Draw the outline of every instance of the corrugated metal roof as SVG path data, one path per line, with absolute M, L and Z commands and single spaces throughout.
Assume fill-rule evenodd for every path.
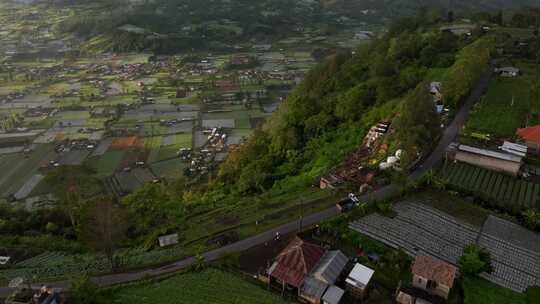
M 521 163 L 522 159 L 522 157 L 506 153 L 502 153 L 500 152 L 482 149 L 465 145 L 459 145 L 458 149 L 461 151 L 467 152 L 471 153 L 485 156 L 499 159 L 518 163 Z
M 526 153 L 528 149 L 526 145 L 523 145 L 506 141 L 504 141 L 503 146 L 504 147 L 521 152 Z
M 305 278 L 305 279 L 301 289 L 301 294 L 306 295 L 312 298 L 319 299 L 322 297 L 328 286 L 329 285 L 311 276 L 309 276 Z
M 327 290 L 322 298 L 322 299 L 325 303 L 332 304 L 338 304 L 343 296 L 345 291 L 335 285 L 331 285 Z
M 325 249 L 317 245 L 306 242 L 296 236 L 278 256 L 276 259 L 277 264 L 269 275 L 295 287 L 300 287 L 303 282 L 305 277 L 310 273 L 326 251 Z
M 321 259 L 315 268 L 313 272 L 313 276 L 329 284 L 334 284 L 337 279 L 342 272 L 344 268 L 347 263 L 348 259 L 340 250 L 336 250 L 327 252 Z

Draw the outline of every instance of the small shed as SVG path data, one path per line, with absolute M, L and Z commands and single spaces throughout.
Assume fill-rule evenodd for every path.
M 352 296 L 360 298 L 364 298 L 367 292 L 368 286 L 371 279 L 375 271 L 361 264 L 357 263 L 352 270 L 348 276 L 346 280 L 346 286 Z
M 503 68 L 499 68 L 495 69 L 495 72 L 499 74 L 502 77 L 509 77 L 511 78 L 519 76 L 520 72 L 521 71 L 517 68 L 513 67 L 501 67 Z
M 178 235 L 177 233 L 173 233 L 175 234 L 171 234 L 162 236 L 161 235 L 158 239 L 160 247 L 165 247 L 173 245 L 178 244 Z

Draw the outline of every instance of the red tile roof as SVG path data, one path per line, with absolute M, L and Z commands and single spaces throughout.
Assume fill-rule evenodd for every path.
M 518 129 L 517 134 L 522 138 L 528 141 L 530 141 L 540 143 L 540 124 L 536 126 L 526 128 L 522 128 Z
M 308 273 L 314 268 L 326 251 L 325 249 L 317 245 L 306 242 L 296 236 L 288 245 L 276 258 L 277 265 L 269 275 L 297 288 L 300 287 Z
M 412 273 L 426 279 L 431 280 L 443 285 L 447 286 L 451 288 L 453 285 L 457 269 L 456 267 L 452 265 L 429 256 L 417 256 L 412 266 Z

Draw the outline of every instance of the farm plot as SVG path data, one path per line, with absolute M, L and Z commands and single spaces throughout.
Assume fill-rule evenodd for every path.
M 73 150 L 68 152 L 63 153 L 58 157 L 57 162 L 61 165 L 81 165 L 91 152 L 87 150 Z
M 460 163 L 449 163 L 444 166 L 440 173 L 442 177 L 455 187 L 468 191 L 476 193 L 489 200 L 494 202 L 502 208 L 513 210 L 518 210 L 533 207 L 540 207 L 540 185 L 511 177 L 504 174 Z
M 203 115 L 203 120 L 234 120 L 234 127 L 236 128 L 247 129 L 251 128 L 250 119 L 250 114 L 248 110 L 234 110 L 232 111 L 221 112 L 205 113 Z
M 145 143 L 145 147 L 150 150 L 149 162 L 152 163 L 174 158 L 177 156 L 176 154 L 179 149 L 184 148 L 192 148 L 192 133 L 187 134 L 175 134 L 163 136 L 146 138 Z
M 88 160 L 88 162 L 92 168 L 94 168 L 98 177 L 104 177 L 112 175 L 119 167 L 126 153 L 125 151 L 108 151 L 98 157 L 94 157 Z
M 73 275 L 88 274 L 97 274 L 106 273 L 111 271 L 110 263 L 105 256 L 90 254 L 77 254 L 73 255 L 55 251 L 48 251 L 28 259 L 22 261 L 12 266 L 0 270 L 0 281 L 8 281 L 17 277 L 24 277 L 28 279 L 41 281 L 46 280 L 54 280 L 63 279 Z M 166 249 L 158 249 L 150 251 L 146 251 L 140 248 L 120 250 L 116 255 L 116 259 L 120 267 L 128 268 L 159 264 L 172 261 L 182 257 L 183 252 L 178 246 Z
M 215 269 L 208 269 L 202 272 L 195 272 L 182 274 L 160 282 L 139 284 L 120 289 L 110 295 L 110 302 L 119 303 L 160 303 L 164 304 L 183 303 L 199 304 L 214 303 L 231 303 L 229 304 L 256 303 L 265 304 L 290 303 L 279 296 L 246 281 L 234 274 Z
M 142 168 L 136 168 L 128 172 L 119 172 L 114 175 L 108 182 L 108 187 L 113 190 L 113 192 L 119 195 L 127 194 L 146 183 L 153 181 L 155 177 L 152 172 L 148 169 Z
M 131 149 L 138 148 L 142 147 L 142 141 L 140 141 L 137 136 L 132 136 L 130 137 L 118 137 L 113 139 L 111 144 L 110 147 L 111 150 L 126 150 Z
M 180 178 L 183 176 L 185 168 L 187 167 L 187 164 L 178 159 L 171 159 L 154 163 L 151 165 L 151 169 L 159 178 L 171 180 L 175 180 Z
M 26 108 L 46 107 L 50 107 L 52 99 L 45 95 L 28 95 L 23 98 L 14 100 L 10 103 L 5 104 L 0 107 L 3 108 L 23 108 L 28 109 Z
M 93 151 L 92 156 L 100 156 L 106 153 L 112 143 L 112 139 L 111 138 L 107 138 L 100 142 L 96 149 Z
M 514 137 L 517 128 L 524 127 L 526 122 L 530 125 L 540 123 L 539 117 L 530 116 L 531 112 L 530 82 L 532 78 L 526 76 L 522 76 L 517 78 L 507 79 L 497 78 L 491 81 L 487 93 L 480 102 L 476 104 L 466 125 L 465 133 L 473 133 L 488 134 L 498 137 Z
M 34 151 L 27 155 L 20 153 L 0 156 L 0 177 L 0 196 L 7 196 L 16 192 L 26 183 L 28 179 L 36 173 L 41 163 L 53 160 L 55 156 L 52 145 L 37 145 Z
M 40 174 L 36 174 L 26 181 L 26 182 L 14 195 L 14 197 L 18 200 L 22 199 L 27 197 L 39 183 L 43 180 L 44 176 Z

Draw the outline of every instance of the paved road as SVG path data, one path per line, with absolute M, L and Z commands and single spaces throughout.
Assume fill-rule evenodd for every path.
M 439 163 L 442 159 L 445 153 L 446 148 L 456 137 L 459 131 L 463 126 L 473 105 L 483 94 L 487 87 L 492 75 L 491 69 L 484 74 L 451 123 L 444 131 L 437 146 L 430 155 L 410 176 L 413 179 L 417 180 L 427 171 Z M 186 259 L 160 267 L 131 272 L 105 275 L 94 277 L 93 281 L 100 286 L 103 287 L 140 280 L 152 276 L 156 276 L 175 272 L 195 263 L 196 259 L 191 257 Z M 297 220 L 271 230 L 223 247 L 208 252 L 202 255 L 208 261 L 213 261 L 217 259 L 225 253 L 234 252 L 240 252 L 272 240 L 278 231 L 282 236 L 297 231 L 300 225 L 300 220 Z M 377 200 L 383 199 L 397 193 L 400 189 L 398 185 L 392 184 L 361 197 L 360 200 L 364 202 L 371 202 Z M 311 226 L 336 216 L 339 212 L 333 207 L 326 210 L 304 217 L 301 224 L 305 227 Z M 65 288 L 69 286 L 68 282 L 63 281 L 61 282 L 46 282 L 48 286 L 59 288 Z M 0 290 L 0 298 L 8 295 L 13 291 L 9 288 L 2 287 Z

